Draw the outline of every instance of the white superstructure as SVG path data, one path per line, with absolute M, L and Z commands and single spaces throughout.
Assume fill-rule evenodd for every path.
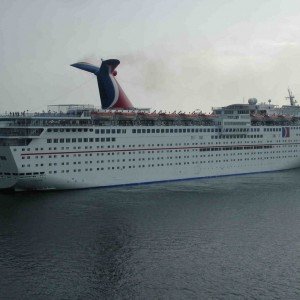
M 18 190 L 69 189 L 108 186 L 218 176 L 272 171 L 300 167 L 300 122 L 296 119 L 292 121 L 281 118 L 265 117 L 257 120 L 249 115 L 249 105 L 236 105 L 215 109 L 212 115 L 179 115 L 170 120 L 166 114 L 156 115 L 147 114 L 136 111 L 118 113 L 111 111 L 94 111 L 78 105 L 71 108 L 65 113 L 52 113 L 5 115 L 0 117 L 0 187 Z

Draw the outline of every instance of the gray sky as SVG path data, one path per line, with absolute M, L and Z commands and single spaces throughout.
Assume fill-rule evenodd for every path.
M 117 79 L 134 105 L 138 107 L 148 107 L 170 111 L 178 110 L 189 111 L 200 109 L 208 113 L 212 107 L 247 101 L 251 97 L 255 97 L 260 101 L 271 99 L 276 104 L 289 104 L 285 99 L 287 86 L 291 88 L 296 96 L 300 96 L 300 1 L 296 0 L 201 0 L 175 0 L 153 1 L 129 0 L 125 1 L 115 0 L 104 1 L 100 0 L 0 0 L 0 97 L 1 111 L 45 110 L 48 104 L 58 104 L 79 103 L 101 105 L 94 75 L 69 67 L 73 62 L 84 61 L 99 64 L 101 59 L 116 58 L 121 59 Z

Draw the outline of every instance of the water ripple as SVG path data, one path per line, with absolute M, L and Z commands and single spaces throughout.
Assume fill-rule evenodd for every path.
M 44 193 L 0 194 L 0 290 L 2 299 L 235 299 L 300 299 L 300 263 L 300 202 L 298 197 L 300 170 L 292 170 L 284 172 L 220 178 L 103 189 Z

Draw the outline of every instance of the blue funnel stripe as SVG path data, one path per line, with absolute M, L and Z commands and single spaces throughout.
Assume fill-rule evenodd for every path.
M 102 63 L 102 64 L 99 71 L 97 75 L 98 84 L 101 98 L 102 106 L 104 109 L 112 107 L 116 102 L 118 100 L 119 94 L 119 90 L 116 82 L 112 74 L 112 67 L 106 63 Z
M 96 74 L 99 70 L 99 67 L 97 67 L 93 65 L 83 62 L 79 62 L 79 63 L 72 64 L 71 66 L 93 73 L 96 75 Z
M 102 61 L 100 68 L 85 62 L 80 62 L 70 65 L 72 66 L 91 73 L 95 74 L 97 78 L 101 101 L 102 107 L 103 109 L 112 108 L 121 108 L 130 109 L 134 107 L 118 83 L 114 76 L 118 73 L 115 71 L 116 67 L 120 64 L 120 61 L 116 59 L 109 59 Z

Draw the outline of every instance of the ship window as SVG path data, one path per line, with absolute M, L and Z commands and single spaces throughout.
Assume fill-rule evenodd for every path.
M 72 132 L 76 132 L 76 129 L 72 129 Z
M 60 143 L 64 143 L 64 139 L 60 139 Z
M 66 141 L 66 143 L 70 143 L 70 139 L 67 138 Z
M 120 129 L 117 129 L 117 132 L 118 134 L 122 132 L 121 131 Z
M 146 129 L 142 129 L 142 133 L 146 133 Z
M 52 132 L 52 129 L 47 129 L 47 132 Z
M 47 139 L 47 143 L 52 143 L 52 139 Z M 23 152 L 25 149 L 22 149 Z
M 151 132 L 150 129 L 147 129 L 147 133 L 150 133 Z
M 114 138 L 112 138 L 112 141 L 115 142 L 117 140 Z
M 66 132 L 70 132 L 70 129 L 66 129 Z
M 160 131 L 160 129 L 156 129 L 156 133 L 159 133 Z
M 104 134 L 105 132 L 105 130 L 103 129 L 101 129 L 101 134 Z
M 81 143 L 82 142 L 82 138 L 78 138 L 78 142 Z
M 101 138 L 101 142 L 105 142 L 105 138 Z
M 90 132 L 93 132 L 93 129 L 89 129 Z
M 185 133 L 186 131 L 186 129 L 181 130 Z
M 141 133 L 141 129 L 137 129 L 137 133 Z
M 182 129 L 179 129 L 179 133 L 183 132 L 182 131 Z
M 95 142 L 99 142 L 99 138 L 95 138 Z
M 115 128 L 114 130 L 113 128 L 111 131 L 112 134 L 115 134 L 116 132 Z
M 170 129 L 170 133 L 173 133 L 173 129 Z
M 136 133 L 136 129 L 134 129 L 133 128 L 132 133 Z
M 88 130 L 89 129 L 84 129 L 84 132 L 87 132 Z
M 78 129 L 78 132 L 82 132 L 82 129 Z
M 88 138 L 84 138 L 84 142 L 88 142 Z
M 106 138 L 106 142 L 110 142 L 110 138 Z
M 106 129 L 106 133 L 109 134 L 110 133 L 110 129 Z
M 90 137 L 89 142 L 93 142 L 94 140 L 95 139 L 91 138 Z
M 54 139 L 53 141 L 54 143 L 58 143 L 58 139 Z

